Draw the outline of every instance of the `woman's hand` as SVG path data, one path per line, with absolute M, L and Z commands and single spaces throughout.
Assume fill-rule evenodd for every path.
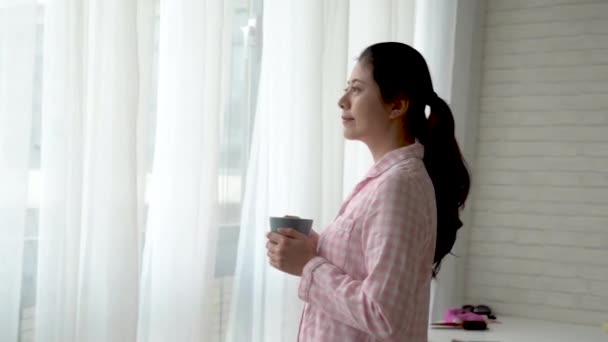
M 313 231 L 309 237 L 293 229 L 287 228 L 280 228 L 277 233 L 271 232 L 267 234 L 267 255 L 269 258 L 269 263 L 274 267 L 284 272 L 297 276 L 301 276 L 304 266 L 313 258 L 317 255 L 316 251 L 318 240 L 318 234 Z

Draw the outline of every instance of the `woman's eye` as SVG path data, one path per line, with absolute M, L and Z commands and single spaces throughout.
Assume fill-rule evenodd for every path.
M 344 92 L 348 92 L 351 91 L 355 93 L 357 93 L 361 91 L 362 90 L 358 87 L 356 87 L 350 86 L 352 87 L 348 87 L 344 88 Z

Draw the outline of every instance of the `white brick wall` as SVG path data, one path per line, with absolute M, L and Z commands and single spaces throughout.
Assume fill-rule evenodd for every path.
M 474 183 L 467 266 L 466 302 L 490 304 L 500 314 L 509 314 L 595 325 L 608 320 L 608 0 L 491 0 L 487 4 L 477 155 L 473 167 Z

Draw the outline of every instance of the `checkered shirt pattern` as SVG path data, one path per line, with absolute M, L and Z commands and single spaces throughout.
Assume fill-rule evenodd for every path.
M 321 234 L 318 247 L 318 256 L 306 264 L 299 285 L 299 297 L 306 302 L 300 326 L 298 342 L 365 342 L 378 341 L 427 342 L 431 274 L 436 235 L 436 205 L 433 185 L 423 163 L 424 148 L 419 142 L 389 152 L 372 167 L 363 181 L 359 183 L 343 205 L 336 219 Z

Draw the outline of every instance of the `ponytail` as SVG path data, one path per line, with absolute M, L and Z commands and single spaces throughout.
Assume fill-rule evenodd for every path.
M 431 110 L 427 123 L 427 130 L 424 144 L 425 148 L 424 163 L 434 186 L 437 206 L 437 230 L 436 245 L 433 263 L 433 276 L 436 276 L 440 268 L 442 259 L 451 251 L 456 239 L 456 234 L 463 224 L 459 217 L 459 209 L 463 207 L 470 188 L 470 177 L 464 160 L 455 137 L 455 131 L 454 118 L 450 109 L 446 102 L 433 93 L 429 102 Z

